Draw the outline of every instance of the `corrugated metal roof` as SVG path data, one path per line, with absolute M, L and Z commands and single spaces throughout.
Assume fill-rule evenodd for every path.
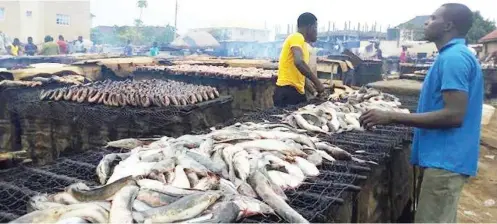
M 497 41 L 497 30 L 494 30 L 494 31 L 488 34 L 480 39 L 479 42 L 482 43 Z
M 177 47 L 188 48 L 215 48 L 220 46 L 219 42 L 210 34 L 207 32 L 203 31 L 200 31 L 196 32 L 189 32 L 186 34 L 174 40 L 171 44 L 171 46 Z
M 405 28 L 410 26 L 413 28 L 423 28 L 425 23 L 430 17 L 429 15 L 424 15 L 422 16 L 417 16 L 410 20 L 404 23 L 398 25 L 396 28 Z

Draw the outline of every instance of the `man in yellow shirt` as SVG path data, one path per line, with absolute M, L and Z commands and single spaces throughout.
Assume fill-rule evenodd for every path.
M 274 105 L 278 107 L 283 107 L 302 103 L 306 101 L 305 88 L 305 82 L 307 76 L 314 84 L 319 95 L 323 94 L 324 90 L 324 87 L 315 74 L 313 74 L 309 66 L 310 54 L 308 44 L 317 41 L 317 19 L 312 13 L 303 13 L 297 20 L 298 32 L 288 36 L 283 45 L 279 61 L 279 66 L 277 82 L 273 97 Z

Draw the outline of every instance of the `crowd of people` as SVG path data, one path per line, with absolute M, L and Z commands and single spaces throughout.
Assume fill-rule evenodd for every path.
M 32 37 L 27 37 L 27 42 L 23 43 L 18 38 L 14 38 L 11 43 L 9 39 L 4 33 L 0 31 L 0 55 L 23 56 L 46 55 L 63 55 L 75 53 L 100 53 L 96 45 L 94 43 L 89 49 L 85 46 L 84 41 L 82 36 L 78 36 L 77 40 L 71 41 L 66 41 L 63 35 L 59 35 L 56 42 L 53 37 L 49 35 L 45 36 L 43 44 L 39 45 L 39 46 L 35 44 Z

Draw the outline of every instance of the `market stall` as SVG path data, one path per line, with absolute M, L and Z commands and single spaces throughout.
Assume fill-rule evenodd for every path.
M 294 222 L 298 221 L 321 222 L 396 222 L 408 202 L 411 188 L 409 178 L 409 167 L 406 163 L 411 130 L 404 127 L 378 127 L 371 131 L 365 131 L 356 125 L 356 115 L 366 107 L 379 107 L 390 110 L 403 111 L 395 97 L 372 90 L 362 89 L 356 92 L 337 95 L 331 101 L 280 109 L 270 109 L 225 122 L 211 130 L 205 129 L 192 135 L 158 138 L 146 144 L 138 139 L 130 145 L 112 141 L 107 145 L 117 147 L 90 151 L 62 158 L 53 165 L 38 167 L 22 167 L 4 171 L 0 177 L 2 221 L 10 221 L 23 215 L 28 211 L 44 212 L 29 198 L 40 193 L 51 194 L 48 198 L 36 197 L 38 202 L 55 202 L 56 195 L 68 194 L 90 203 L 93 199 L 80 197 L 96 190 L 111 186 L 116 195 L 108 210 L 104 204 L 94 210 L 104 213 L 92 213 L 88 218 L 102 222 L 113 221 L 117 210 L 122 212 L 123 216 L 138 222 L 148 219 L 152 221 L 182 221 L 193 218 L 207 222 L 221 218 L 226 222 Z M 187 201 L 202 201 L 202 206 L 186 216 L 172 218 L 143 210 L 144 217 L 132 216 L 130 209 L 118 210 L 114 206 L 123 202 L 120 197 L 130 197 L 129 191 L 138 191 L 137 199 L 131 195 L 132 201 L 140 200 L 160 210 L 161 206 L 180 207 Z M 184 185 L 186 180 L 187 185 L 182 188 L 185 195 L 166 204 L 153 204 L 140 194 L 152 190 L 165 197 L 165 193 Z M 169 167 L 168 157 L 175 154 L 174 178 L 155 164 Z M 268 167 L 254 166 L 256 171 L 252 171 L 252 164 L 264 161 L 256 158 L 265 158 L 270 162 Z M 188 156 L 212 172 L 203 173 L 201 166 L 192 166 L 193 162 L 186 162 Z M 266 182 L 258 182 L 257 178 L 266 178 L 278 188 L 267 189 Z M 294 182 L 278 182 L 277 175 L 283 175 Z M 33 217 L 37 217 L 35 212 L 17 221 L 28 221 Z M 57 208 L 77 209 L 78 203 Z M 133 211 L 141 210 L 143 205 L 133 203 Z M 155 172 L 149 173 L 145 167 L 150 162 Z M 127 177 L 129 170 L 137 177 L 136 181 Z M 272 174 L 266 177 L 260 176 L 263 169 Z M 243 161 L 249 161 L 249 169 L 242 168 Z M 210 158 L 219 162 L 212 164 L 202 158 Z M 216 164 L 225 164 L 228 168 L 216 168 Z M 131 169 L 127 169 L 127 161 L 133 161 Z M 61 219 L 57 217 L 49 217 L 53 222 Z M 217 216 L 219 211 L 226 211 L 223 216 Z M 108 184 L 99 189 L 94 187 L 102 184 Z M 232 197 L 222 192 L 232 191 Z M 203 198 L 212 198 L 207 204 Z M 275 192 L 280 188 L 285 194 Z M 320 126 L 326 120 L 329 125 Z M 215 191 L 217 185 L 223 191 Z M 95 214 L 107 214 L 96 218 Z M 288 200 L 276 199 L 282 196 Z M 199 180 L 210 184 L 200 184 Z M 182 177 L 181 172 L 189 173 Z M 196 174 L 198 179 L 192 177 Z
M 233 116 L 230 107 L 231 97 L 219 94 L 215 88 L 204 86 L 192 85 L 179 82 L 150 80 L 140 82 L 130 81 L 112 81 L 93 82 L 82 85 L 66 85 L 54 84 L 41 87 L 11 88 L 2 90 L 2 99 L 6 102 L 2 112 L 10 116 L 4 119 L 5 126 L 10 128 L 10 132 L 3 133 L 2 138 L 10 140 L 10 144 L 3 144 L 2 152 L 23 151 L 27 152 L 28 158 L 37 164 L 46 164 L 51 162 L 61 154 L 89 150 L 104 145 L 108 140 L 139 136 L 167 135 L 174 136 L 188 133 L 194 130 L 207 128 Z

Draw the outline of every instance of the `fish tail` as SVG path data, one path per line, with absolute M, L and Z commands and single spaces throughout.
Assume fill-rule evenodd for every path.
M 139 223 L 143 223 L 145 221 L 145 217 L 144 213 L 136 211 L 134 212 L 132 212 L 132 216 L 135 221 L 135 222 Z

